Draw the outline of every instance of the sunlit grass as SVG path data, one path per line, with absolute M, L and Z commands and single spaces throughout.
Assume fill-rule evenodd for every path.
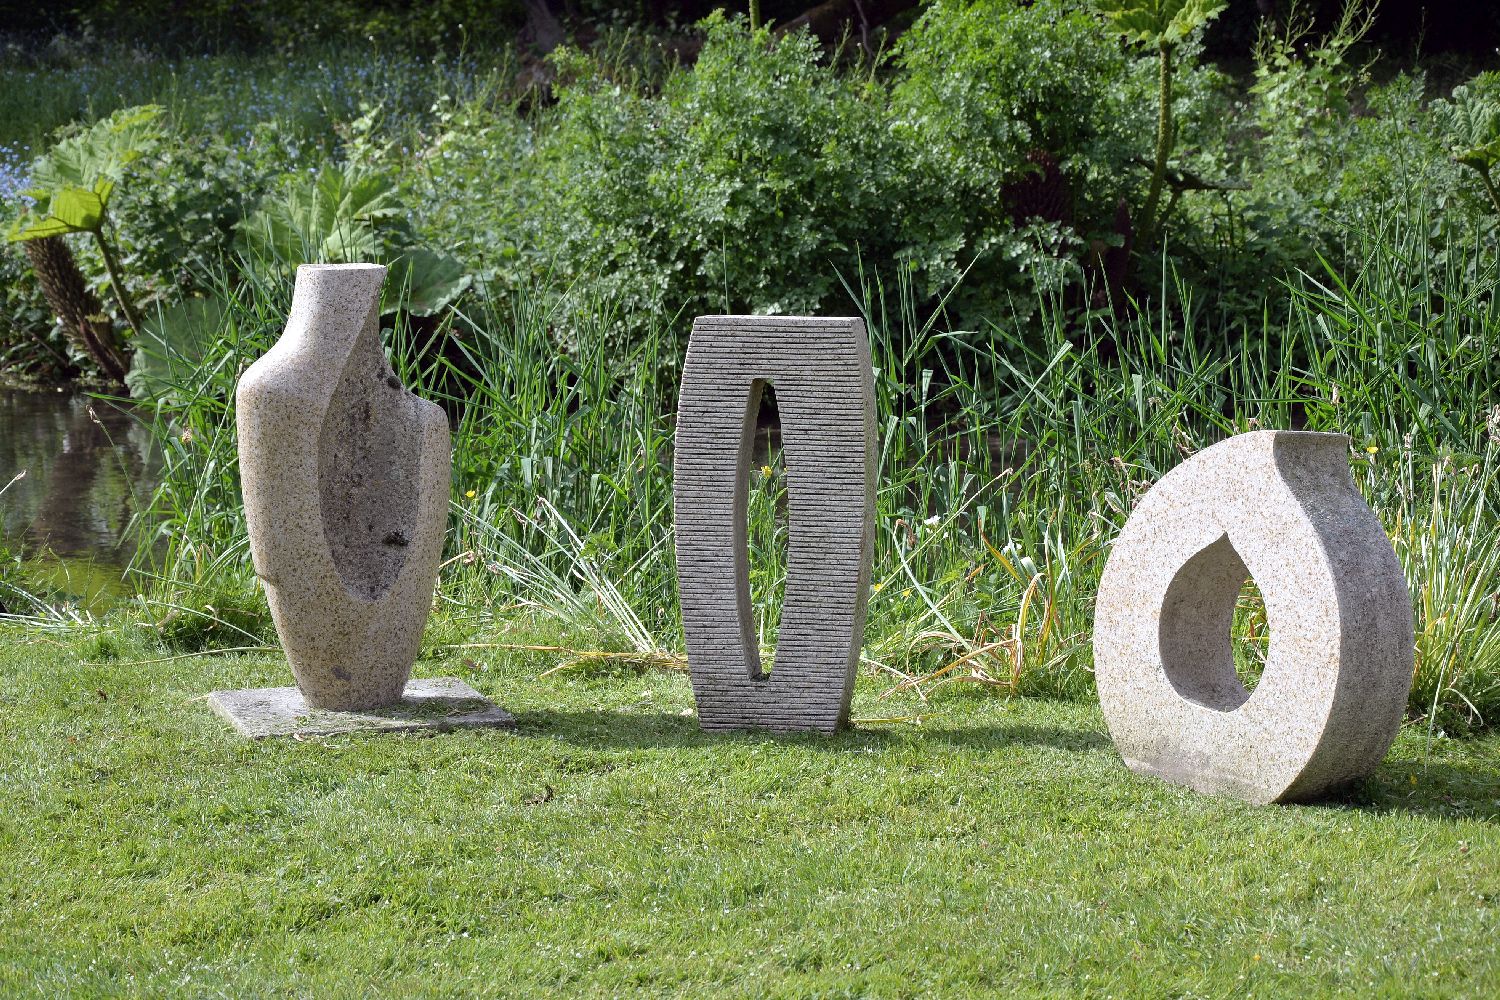
M 540 649 L 429 648 L 418 676 L 459 676 L 518 715 L 518 731 L 250 742 L 238 738 L 201 700 L 212 689 L 288 684 L 286 660 L 264 649 L 222 657 L 163 653 L 133 621 L 116 619 L 72 635 L 0 629 L 0 688 L 5 692 L 0 773 L 8 799 L 0 824 L 0 993 L 7 995 L 225 995 L 810 996 L 1332 996 L 1492 995 L 1500 975 L 1493 943 L 1500 886 L 1500 749 L 1495 736 L 1436 740 L 1411 725 L 1373 777 L 1329 804 L 1266 808 L 1196 794 L 1129 773 L 1113 749 L 1093 704 L 951 695 L 925 705 L 910 691 L 880 701 L 887 677 L 863 677 L 854 691 L 856 719 L 922 716 L 921 724 L 865 722 L 839 737 L 702 734 L 685 675 L 619 664 L 558 671 L 559 622 L 520 616 L 489 636 Z M 462 641 L 468 627 L 439 615 L 428 641 Z

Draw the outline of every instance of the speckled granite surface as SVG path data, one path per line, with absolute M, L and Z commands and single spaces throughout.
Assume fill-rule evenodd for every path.
M 360 732 L 442 731 L 461 728 L 515 728 L 515 719 L 464 682 L 455 678 L 410 680 L 401 698 L 391 707 L 361 712 L 325 711 L 310 706 L 296 687 L 269 688 L 213 692 L 208 698 L 211 708 L 249 740 L 278 736 L 326 736 Z
M 1130 768 L 1203 791 L 1232 795 L 1257 803 L 1314 798 L 1370 772 L 1386 753 L 1401 723 L 1413 671 L 1413 617 L 1402 568 L 1380 523 L 1355 488 L 1349 473 L 1347 437 L 1332 434 L 1262 431 L 1235 436 L 1194 456 L 1162 478 L 1141 500 L 1111 550 L 1097 599 L 1094 642 L 1098 690 L 1111 735 Z M 1247 576 L 1253 576 L 1264 599 L 1271 634 L 1265 670 L 1251 693 L 1236 678 L 1229 640 L 1236 598 Z
M 447 517 L 450 469 L 449 423 L 441 408 L 406 391 L 391 370 L 380 344 L 377 305 L 385 267 L 358 264 L 299 267 L 292 308 L 284 335 L 244 375 L 237 389 L 237 422 L 243 494 L 255 570 L 264 583 L 276 627 L 298 685 L 310 704 L 328 710 L 360 710 L 393 705 L 402 695 L 431 606 Z

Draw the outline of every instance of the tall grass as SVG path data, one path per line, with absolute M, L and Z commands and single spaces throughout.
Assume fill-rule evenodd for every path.
M 1351 434 L 1355 480 L 1390 532 L 1411 584 L 1419 640 L 1411 713 L 1435 726 L 1481 726 L 1500 720 L 1500 526 L 1495 504 L 1500 458 L 1500 323 L 1494 311 L 1494 259 L 1472 260 L 1433 273 L 1409 237 L 1395 228 L 1362 238 L 1363 269 L 1344 279 L 1330 272 L 1298 278 L 1287 315 L 1268 319 L 1262 335 L 1242 345 L 1205 324 L 1185 289 L 1169 287 L 1119 325 L 1101 315 L 1082 322 L 1050 304 L 1028 323 L 997 321 L 957 338 L 937 318 L 917 316 L 909 289 L 865 273 L 850 280 L 851 304 L 866 320 L 874 348 L 881 467 L 875 573 L 864 659 L 899 687 L 929 698 L 956 684 L 1076 697 L 1091 691 L 1091 601 L 1110 543 L 1143 491 L 1184 458 L 1240 430 L 1294 426 Z M 460 307 L 435 354 L 401 322 L 388 332 L 390 348 L 407 383 L 447 406 L 455 420 L 455 490 L 440 600 L 479 630 L 521 614 L 562 619 L 580 647 L 661 657 L 680 648 L 671 529 L 671 448 L 678 353 L 689 319 L 657 323 L 627 356 L 619 354 L 609 302 L 587 311 L 553 309 L 560 297 L 544 289 L 499 300 L 474 292 Z M 227 587 L 251 590 L 229 402 L 240 372 L 280 334 L 290 286 L 253 280 L 222 289 L 231 305 L 206 363 L 175 368 L 174 387 L 152 416 L 167 472 L 143 529 L 161 534 L 163 545 L 139 547 L 155 600 L 180 609 L 204 604 Z M 773 646 L 784 570 L 786 489 L 796 489 L 773 446 L 752 478 L 750 572 L 763 643 Z M 1255 588 L 1246 588 L 1236 640 L 1252 677 L 1267 625 Z

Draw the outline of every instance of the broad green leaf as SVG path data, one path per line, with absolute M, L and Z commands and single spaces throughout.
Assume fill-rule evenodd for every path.
M 1181 42 L 1195 30 L 1214 18 L 1227 6 L 1227 0 L 1096 0 L 1096 6 L 1108 18 L 1115 30 L 1133 41 L 1149 45 L 1173 46 Z
M 164 136 L 160 121 L 164 109 L 156 105 L 144 105 L 120 110 L 79 132 L 61 140 L 36 161 L 32 172 L 39 189 L 52 192 L 71 187 L 98 191 L 100 181 L 119 182 L 129 165 L 150 151 Z M 107 191 L 101 200 L 107 203 Z
M 7 234 L 7 242 L 20 242 L 54 236 L 66 235 L 75 232 L 72 228 L 50 216 L 45 216 L 27 226 L 27 220 L 33 216 L 23 216 L 15 220 Z
M 93 191 L 69 186 L 55 192 L 45 193 L 36 207 L 16 220 L 7 235 L 8 242 L 18 242 L 54 236 L 97 231 L 102 224 L 105 203 L 113 187 L 113 182 L 100 181 Z
M 49 216 L 69 227 L 72 232 L 92 232 L 97 230 L 103 221 L 104 201 L 95 191 L 69 187 L 54 193 L 49 203 Z
M 398 202 L 396 181 L 390 176 L 351 166 L 342 170 L 328 169 L 311 179 L 300 179 L 283 191 L 267 195 L 253 213 L 240 225 L 242 248 L 253 258 L 288 266 L 311 262 L 346 263 L 381 259 L 403 211 Z
M 338 176 L 341 182 L 339 214 L 344 217 L 372 219 L 393 217 L 401 213 L 401 207 L 396 200 L 397 190 L 396 180 L 388 175 L 371 172 L 347 172 Z
M 160 106 L 148 105 L 123 109 L 82 130 L 63 138 L 33 163 L 32 176 L 35 185 L 26 192 L 37 204 L 12 226 L 6 238 L 14 242 L 72 233 L 99 231 L 114 187 L 124 177 L 128 165 L 147 153 L 163 136 L 159 121 L 163 111 Z
M 1485 173 L 1500 164 L 1500 73 L 1491 71 L 1480 74 L 1467 83 L 1455 88 L 1445 110 L 1439 117 L 1447 124 L 1454 158 L 1460 163 Z
M 352 165 L 341 170 L 329 169 L 265 197 L 255 211 L 240 224 L 240 247 L 251 263 L 289 269 L 303 263 L 347 263 L 390 260 L 391 272 L 384 291 L 389 309 L 402 305 L 417 316 L 433 315 L 450 305 L 473 281 L 455 258 L 413 245 L 415 241 L 398 198 L 398 185 L 391 175 Z
M 420 246 L 405 251 L 391 263 L 386 288 L 388 298 L 386 312 L 395 309 L 403 300 L 408 312 L 417 316 L 435 315 L 453 303 L 472 282 L 472 278 L 464 272 L 462 265 L 456 258 Z
M 337 263 L 356 263 L 372 261 L 381 256 L 380 241 L 375 230 L 367 220 L 359 219 L 348 221 L 340 219 L 334 229 L 327 234 L 320 247 L 320 256 L 324 262 Z
M 1482 145 L 1459 150 L 1455 155 L 1455 159 L 1460 163 L 1478 170 L 1486 172 L 1500 164 L 1500 137 Z

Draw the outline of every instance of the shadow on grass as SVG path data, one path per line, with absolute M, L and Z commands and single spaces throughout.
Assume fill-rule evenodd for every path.
M 1442 760 L 1387 760 L 1369 777 L 1355 783 L 1341 793 L 1314 805 L 1381 813 L 1401 812 L 1438 818 L 1475 820 L 1490 823 L 1500 821 L 1500 771 Z
M 1017 746 L 1039 747 L 1072 752 L 1114 752 L 1106 734 L 1089 729 L 1026 724 L 950 727 L 933 725 L 851 729 L 832 736 L 812 733 L 777 733 L 765 730 L 707 733 L 699 729 L 696 718 L 664 713 L 539 710 L 517 714 L 519 735 L 560 740 L 580 748 L 624 750 L 778 745 L 835 753 L 857 753 L 873 748 L 916 744 L 951 750 L 984 751 Z M 1373 775 L 1328 798 L 1300 805 L 1273 808 L 1330 808 L 1495 822 L 1500 819 L 1500 770 L 1436 759 L 1388 760 Z
M 1072 751 L 1096 751 L 1110 747 L 1108 737 L 1096 731 L 1019 723 L 1012 725 L 981 725 L 954 728 L 930 725 L 905 725 L 898 729 L 855 728 L 831 736 L 817 733 L 779 733 L 767 730 L 707 733 L 698 728 L 697 718 L 672 714 L 542 710 L 517 713 L 518 731 L 522 736 L 549 737 L 592 749 L 692 748 L 731 745 L 776 745 L 801 747 L 826 752 L 859 752 L 876 747 L 925 743 L 940 744 L 948 749 L 987 750 L 1020 745 Z

